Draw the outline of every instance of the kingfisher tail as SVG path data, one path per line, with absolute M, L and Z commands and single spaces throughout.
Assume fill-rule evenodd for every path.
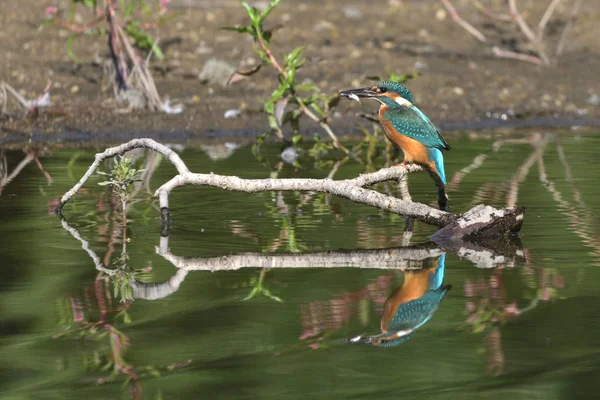
M 443 154 L 441 150 L 437 148 L 433 148 L 430 150 L 430 154 L 434 162 L 439 176 L 444 185 L 446 185 L 447 184 L 444 167 L 444 163 Z

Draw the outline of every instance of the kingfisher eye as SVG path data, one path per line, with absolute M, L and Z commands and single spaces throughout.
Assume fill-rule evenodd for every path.
M 380 88 L 378 88 L 378 92 L 380 93 L 384 93 L 388 90 L 386 88 L 382 87 Z

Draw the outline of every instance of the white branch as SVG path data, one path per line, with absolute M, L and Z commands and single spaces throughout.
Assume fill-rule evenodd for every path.
M 358 203 L 365 204 L 423 222 L 441 227 L 452 225 L 446 232 L 451 232 L 451 237 L 461 237 L 461 232 L 475 232 L 460 215 L 447 213 L 420 203 L 407 201 L 362 187 L 389 180 L 399 181 L 409 172 L 421 171 L 420 167 L 413 165 L 399 167 L 385 168 L 373 173 L 365 174 L 353 179 L 340 180 L 324 179 L 244 179 L 234 176 L 224 176 L 211 173 L 207 174 L 191 173 L 185 164 L 174 151 L 151 139 L 134 139 L 129 142 L 97 154 L 94 162 L 77 184 L 62 197 L 57 209 L 58 213 L 67 201 L 72 198 L 105 159 L 122 154 L 132 149 L 142 147 L 151 149 L 165 156 L 177 169 L 179 174 L 163 185 L 156 191 L 163 214 L 168 219 L 168 196 L 174 188 L 188 184 L 217 187 L 227 190 L 251 193 L 266 191 L 281 191 L 322 192 L 346 198 Z M 496 210 L 487 206 L 486 211 L 492 213 L 490 221 L 495 220 L 493 215 L 511 215 L 510 220 L 514 222 L 513 214 L 520 214 L 522 219 L 523 209 L 510 208 L 503 210 Z M 512 226 L 509 224 L 495 224 L 508 232 L 520 227 L 520 223 Z M 476 230 L 481 231 L 482 227 L 478 224 Z M 456 225 L 457 220 L 460 224 Z
M 119 146 L 106 149 L 104 152 L 96 154 L 94 163 L 88 169 L 84 175 L 74 187 L 62 196 L 58 209 L 62 208 L 66 202 L 70 200 L 79 190 L 98 168 L 103 161 L 114 156 L 121 155 L 128 151 L 138 148 L 149 148 L 163 155 L 176 167 L 177 171 L 181 174 L 189 173 L 188 169 L 177 153 L 165 146 L 151 139 L 134 139 Z

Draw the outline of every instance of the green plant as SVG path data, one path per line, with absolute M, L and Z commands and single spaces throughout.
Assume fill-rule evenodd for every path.
M 97 183 L 102 186 L 108 185 L 112 186 L 114 192 L 121 202 L 123 213 L 125 213 L 127 203 L 129 199 L 129 190 L 131 185 L 135 182 L 140 180 L 141 173 L 145 170 L 141 169 L 135 169 L 133 162 L 130 158 L 124 157 L 116 157 L 114 161 L 113 167 L 110 173 L 99 171 L 96 173 L 110 177 L 107 181 Z
M 95 36 L 99 37 L 114 34 L 111 29 L 100 26 L 105 19 L 109 24 L 116 14 L 123 20 L 121 26 L 126 34 L 131 38 L 133 43 L 138 49 L 147 50 L 152 50 L 156 57 L 161 60 L 165 57 L 148 31 L 141 26 L 155 26 L 160 22 L 165 11 L 166 4 L 160 8 L 152 7 L 147 0 L 103 0 L 104 10 L 103 12 L 98 0 L 64 0 L 65 6 L 68 10 L 68 15 L 64 17 L 60 7 L 46 7 L 46 14 L 49 18 L 39 27 L 42 29 L 51 24 L 55 24 L 71 32 L 67 39 L 66 46 L 67 53 L 72 60 L 79 62 L 79 58 L 73 52 L 72 47 L 75 40 L 83 36 Z M 92 11 L 92 17 L 84 24 L 75 24 L 75 16 L 79 6 Z M 150 21 L 143 24 L 139 18 L 140 14 Z
M 258 278 L 256 277 L 252 277 L 249 282 L 249 286 L 252 286 L 252 289 L 248 296 L 242 300 L 245 301 L 258 296 L 263 295 L 272 300 L 279 302 L 284 302 L 281 298 L 271 293 L 271 292 L 264 284 L 264 279 L 266 274 L 268 270 L 267 268 L 262 268 Z
M 275 57 L 270 47 L 273 30 L 265 30 L 264 22 L 273 9 L 279 4 L 281 0 L 272 0 L 262 12 L 242 1 L 241 4 L 245 9 L 250 21 L 250 25 L 242 26 L 224 27 L 224 29 L 252 35 L 255 44 L 254 48 L 263 63 L 249 72 L 239 73 L 246 76 L 256 73 L 263 64 L 275 69 L 278 74 L 278 87 L 272 92 L 270 98 L 265 102 L 264 110 L 268 117 L 269 124 L 271 129 L 259 139 L 259 144 L 271 133 L 275 133 L 280 139 L 284 138 L 282 129 L 286 124 L 291 127 L 295 144 L 301 139 L 298 134 L 300 118 L 304 115 L 318 123 L 331 139 L 335 147 L 344 151 L 349 152 L 339 141 L 330 126 L 328 121 L 331 111 L 339 102 L 340 98 L 338 94 L 328 95 L 324 94 L 315 85 L 308 83 L 296 83 L 296 73 L 306 62 L 302 55 L 304 46 L 297 47 L 285 56 L 283 66 Z M 296 107 L 285 110 L 291 105 Z
M 63 0 L 69 10 L 68 16 L 63 17 L 62 8 L 54 6 L 46 8 L 47 21 L 41 25 L 40 30 L 50 24 L 55 24 L 71 32 L 66 42 L 67 54 L 75 61 L 80 61 L 72 50 L 75 40 L 83 36 L 108 37 L 107 41 L 110 61 L 105 67 L 105 72 L 112 86 L 117 102 L 128 102 L 130 108 L 140 108 L 147 107 L 153 111 L 163 111 L 169 113 L 178 113 L 182 111 L 182 106 L 171 106 L 166 102 L 162 102 L 148 66 L 149 57 L 141 57 L 136 50 L 145 50 L 162 60 L 164 56 L 157 43 L 148 32 L 149 27 L 156 27 L 162 20 L 169 0 L 161 0 L 160 7 L 151 7 L 149 1 L 139 0 L 103 0 L 101 7 L 98 0 Z M 79 5 L 91 11 L 91 18 L 84 24 L 75 23 L 75 14 Z

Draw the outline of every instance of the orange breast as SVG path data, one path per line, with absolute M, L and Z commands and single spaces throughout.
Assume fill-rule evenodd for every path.
M 422 144 L 416 140 L 413 139 L 400 133 L 394 128 L 390 122 L 382 118 L 388 108 L 381 106 L 379 112 L 379 119 L 385 134 L 388 139 L 402 150 L 404 154 L 404 160 L 408 162 L 415 162 L 413 163 L 429 166 L 429 160 L 427 148 Z
M 435 273 L 436 268 L 429 269 L 412 272 L 405 272 L 405 277 L 402 286 L 395 291 L 387 300 L 384 307 L 384 313 L 381 320 L 381 326 L 382 332 L 388 332 L 387 323 L 392 320 L 399 306 L 403 304 L 419 298 L 423 296 L 429 288 L 431 274 Z

